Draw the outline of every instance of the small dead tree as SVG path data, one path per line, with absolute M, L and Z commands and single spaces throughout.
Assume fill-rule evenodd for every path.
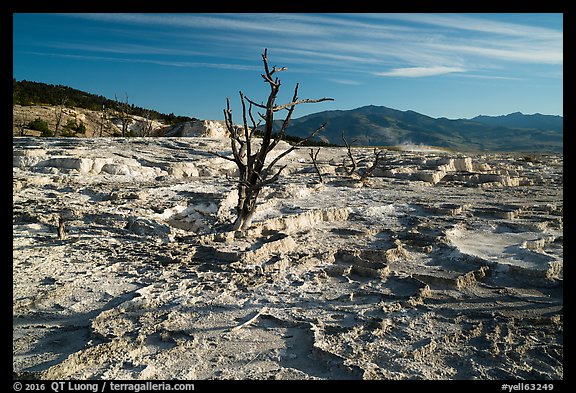
M 65 220 L 64 219 L 60 214 L 58 217 L 58 226 L 57 231 L 58 239 L 61 240 L 65 240 L 66 238 Z
M 144 113 L 144 117 L 145 119 L 142 123 L 139 137 L 140 136 L 144 137 L 148 137 L 152 136 L 153 130 L 153 126 L 152 115 L 150 110 L 146 110 Z
M 317 149 L 315 153 L 313 148 L 310 148 L 309 156 L 311 157 L 315 170 L 317 173 L 319 177 L 320 183 L 323 183 L 323 178 L 319 168 L 317 164 L 317 158 L 319 151 L 320 153 L 320 148 Z
M 99 136 L 102 137 L 103 135 L 104 125 L 107 119 L 106 110 L 105 105 L 102 105 L 102 111 L 100 114 L 100 127 Z
M 354 140 L 349 144 L 344 136 L 344 132 L 342 132 L 342 139 L 347 149 L 347 154 L 353 166 L 349 169 L 347 168 L 345 160 L 343 162 L 343 167 L 345 171 L 348 176 L 353 176 L 353 175 L 357 168 L 357 163 L 352 152 L 351 147 L 351 143 L 357 142 Z M 374 149 L 374 159 L 372 163 L 359 177 L 359 181 L 363 183 L 368 179 L 377 166 L 379 162 L 382 151 Z
M 213 153 L 220 157 L 235 162 L 238 168 L 238 188 L 237 216 L 234 226 L 234 230 L 244 230 L 251 226 L 253 215 L 256 209 L 256 202 L 262 188 L 278 180 L 281 173 L 286 166 L 286 164 L 275 171 L 274 166 L 285 156 L 302 144 L 314 137 L 326 124 L 325 122 L 307 137 L 280 154 L 269 163 L 265 163 L 267 156 L 278 144 L 284 136 L 294 110 L 297 105 L 305 103 L 314 103 L 331 100 L 333 98 L 309 99 L 298 99 L 298 90 L 299 84 L 296 84 L 291 102 L 281 105 L 276 105 L 276 99 L 282 82 L 274 75 L 278 72 L 286 70 L 286 67 L 277 68 L 268 66 L 267 51 L 266 48 L 262 56 L 264 71 L 261 75 L 265 82 L 269 85 L 270 91 L 266 104 L 259 104 L 245 97 L 243 93 L 239 92 L 242 105 L 243 127 L 236 127 L 233 122 L 229 98 L 227 98 L 227 107 L 224 111 L 225 121 L 231 143 L 233 158 L 216 153 Z M 280 132 L 273 137 L 274 114 L 285 109 L 287 114 L 281 125 Z M 260 126 L 262 119 L 264 122 L 262 139 L 258 148 L 254 143 L 253 137 L 254 133 Z M 264 114 L 258 113 L 261 118 L 256 124 L 252 111 L 253 106 L 265 110 Z M 251 127 L 247 124 L 250 118 Z
M 128 112 L 129 110 L 129 106 L 128 95 L 129 94 L 125 93 L 125 102 L 120 102 L 115 93 L 115 99 L 117 111 L 121 120 L 122 124 L 121 133 L 122 137 L 126 137 L 128 133 L 127 133 L 129 122 L 132 120 Z
M 352 168 L 348 169 L 346 166 L 345 161 L 343 162 L 343 166 L 348 176 L 351 176 L 354 172 L 356 170 L 357 164 L 351 150 L 351 144 L 355 143 L 356 141 L 357 140 L 353 140 L 350 145 L 345 138 L 344 136 L 344 132 L 342 132 L 342 139 L 347 149 L 347 153 L 350 160 L 352 164 Z
M 55 114 L 55 124 L 54 137 L 57 137 L 63 114 L 63 109 L 67 100 L 67 96 L 64 96 L 61 101 L 61 103 L 54 108 Z
M 374 149 L 374 156 L 375 156 L 374 160 L 369 168 L 367 168 L 361 176 L 360 179 L 361 182 L 365 182 L 369 176 L 371 176 L 372 173 L 379 163 L 380 155 L 383 152 L 376 149 Z
M 25 131 L 29 124 L 28 116 L 28 112 L 24 112 L 23 116 L 20 120 L 20 121 L 17 125 L 17 126 L 19 130 L 19 135 L 21 136 L 25 136 Z

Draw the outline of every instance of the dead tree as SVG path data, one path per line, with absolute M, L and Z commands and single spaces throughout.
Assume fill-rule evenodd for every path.
M 315 170 L 317 173 L 319 177 L 320 183 L 323 183 L 323 180 L 322 175 L 319 168 L 317 164 L 317 157 L 320 150 L 320 148 L 317 149 L 315 153 L 313 148 L 311 148 L 309 154 L 310 158 L 311 157 Z
M 126 137 L 128 133 L 127 132 L 128 126 L 131 119 L 129 113 L 129 106 L 128 95 L 129 94 L 125 93 L 125 102 L 120 102 L 115 94 L 116 107 L 119 114 L 120 120 L 121 118 L 122 126 L 121 131 L 122 137 Z
M 344 132 L 342 132 L 342 138 L 345 145 L 347 149 L 347 153 L 350 160 L 352 164 L 352 168 L 348 169 L 346 166 L 345 162 L 343 162 L 343 166 L 348 176 L 352 175 L 356 169 L 357 165 L 351 150 L 351 144 L 355 143 L 356 141 L 357 140 L 353 140 L 350 145 L 345 138 L 344 136 Z
M 61 240 L 65 240 L 66 238 L 65 222 L 63 217 L 62 216 L 58 216 L 58 227 L 57 231 L 58 239 Z
M 352 176 L 357 168 L 357 163 L 352 152 L 351 148 L 351 144 L 348 143 L 344 136 L 344 131 L 342 134 L 342 138 L 347 149 L 347 154 L 353 166 L 349 169 L 347 168 L 345 160 L 343 162 L 343 166 L 345 171 L 348 176 Z M 381 151 L 374 149 L 374 159 L 370 167 L 366 168 L 366 170 L 360 175 L 359 182 L 365 182 L 375 169 L 379 162 Z M 356 143 L 355 139 L 352 143 Z
M 363 174 L 361 175 L 360 180 L 361 182 L 365 182 L 367 179 L 372 173 L 379 163 L 380 155 L 383 152 L 376 149 L 374 149 L 374 155 L 375 157 L 373 162 L 371 166 L 365 170 Z
M 55 112 L 55 126 L 54 137 L 57 137 L 60 124 L 62 119 L 63 113 L 63 107 L 64 107 L 67 100 L 67 96 L 64 96 L 61 101 L 61 104 L 57 106 L 54 108 Z
M 103 131 L 105 122 L 107 119 L 105 105 L 102 105 L 102 110 L 100 118 L 100 129 L 99 136 L 102 137 L 103 135 Z
M 307 137 L 280 154 L 270 162 L 266 163 L 267 156 L 278 144 L 284 136 L 294 110 L 297 105 L 304 103 L 314 103 L 331 100 L 333 98 L 309 99 L 298 99 L 298 84 L 296 84 L 291 102 L 281 105 L 276 105 L 276 98 L 282 82 L 274 75 L 278 72 L 286 70 L 285 66 L 277 69 L 274 65 L 270 70 L 267 57 L 267 49 L 262 55 L 264 71 L 261 75 L 265 82 L 269 85 L 270 91 L 266 104 L 259 104 L 245 97 L 243 93 L 239 92 L 242 105 L 243 127 L 236 127 L 233 122 L 229 97 L 227 101 L 227 107 L 224 111 L 225 121 L 231 143 L 233 157 L 225 156 L 217 153 L 213 153 L 222 158 L 235 162 L 238 168 L 238 188 L 237 216 L 234 226 L 234 230 L 242 230 L 250 228 L 258 196 L 263 187 L 277 181 L 286 164 L 275 171 L 274 166 L 284 157 L 303 143 L 309 140 L 325 127 L 326 123 L 319 127 Z M 262 139 L 259 146 L 254 144 L 253 136 L 255 131 L 259 128 L 261 121 L 256 122 L 252 113 L 252 106 L 266 110 L 264 114 L 258 113 L 264 122 Z M 274 114 L 282 110 L 286 110 L 287 114 L 281 125 L 280 132 L 273 137 Z M 252 126 L 247 125 L 249 119 Z
M 146 119 L 142 122 L 141 126 L 140 135 L 138 136 L 144 137 L 148 137 L 152 136 L 153 130 L 153 123 L 150 110 L 146 110 L 144 113 L 144 118 Z
M 19 135 L 21 136 L 25 136 L 25 131 L 29 124 L 27 112 L 24 112 L 23 117 L 20 121 L 17 126 L 19 130 Z

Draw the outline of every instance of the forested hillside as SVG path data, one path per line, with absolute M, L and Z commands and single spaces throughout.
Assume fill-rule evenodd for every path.
M 63 105 L 70 108 L 75 107 L 82 108 L 94 111 L 100 111 L 104 108 L 111 109 L 119 109 L 119 107 L 123 107 L 129 115 L 140 116 L 159 121 L 167 125 L 175 124 L 186 121 L 195 120 L 186 116 L 177 116 L 173 113 L 168 114 L 164 114 L 154 110 L 139 107 L 129 103 L 129 100 L 124 96 L 114 99 L 110 99 L 103 96 L 89 93 L 66 86 L 27 81 L 17 81 L 13 77 L 13 104 L 26 105 Z

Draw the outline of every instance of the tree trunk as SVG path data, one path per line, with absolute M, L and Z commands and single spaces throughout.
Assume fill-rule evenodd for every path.
M 244 185 L 240 185 L 238 188 L 238 194 L 237 217 L 233 229 L 236 230 L 244 230 L 249 228 L 252 223 L 252 219 L 256 209 L 256 203 L 259 192 L 259 189 L 251 189 Z
M 247 209 L 243 209 L 241 213 L 242 214 L 239 214 L 234 224 L 233 229 L 235 231 L 248 229 L 252 224 L 252 221 L 254 212 Z
M 66 239 L 66 235 L 64 219 L 60 216 L 59 215 L 58 222 L 58 227 L 57 232 L 59 241 L 60 240 L 64 240 Z

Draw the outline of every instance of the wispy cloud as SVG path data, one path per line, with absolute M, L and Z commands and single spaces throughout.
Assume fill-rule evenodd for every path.
M 87 52 L 94 52 L 109 53 L 129 55 L 137 55 L 141 54 L 148 55 L 164 55 L 187 56 L 206 56 L 210 53 L 205 52 L 167 47 L 161 47 L 149 45 L 126 43 L 108 43 L 90 42 L 80 43 L 59 42 L 55 43 L 46 43 L 43 46 L 55 49 L 68 50 Z
M 364 83 L 355 80 L 345 79 L 333 78 L 329 78 L 328 80 L 335 83 L 345 85 L 352 85 L 354 86 L 361 85 Z
M 378 76 L 401 77 L 426 77 L 439 75 L 460 72 L 464 72 L 467 70 L 463 68 L 455 67 L 436 66 L 432 67 L 414 67 L 396 68 L 389 71 L 383 72 L 375 72 L 374 74 Z
M 477 72 L 503 62 L 526 64 L 562 65 L 563 59 L 563 31 L 527 24 L 511 23 L 484 17 L 480 15 L 442 14 L 240 14 L 64 14 L 68 17 L 81 18 L 114 24 L 132 24 L 163 34 L 172 34 L 173 38 L 166 47 L 118 42 L 107 46 L 94 44 L 91 51 L 104 53 L 207 57 L 199 60 L 214 60 L 214 56 L 224 60 L 222 64 L 253 58 L 254 52 L 267 46 L 275 50 L 276 57 L 293 65 L 302 64 L 319 69 L 329 67 L 332 71 L 343 73 L 339 80 L 348 80 L 343 74 L 351 72 L 382 76 L 422 77 L 454 73 Z M 75 43 L 62 43 L 60 49 L 90 51 L 90 45 Z M 196 41 L 194 50 L 188 50 L 191 39 Z M 187 63 L 166 58 L 167 63 Z M 203 64 L 195 61 L 190 64 Z
M 63 14 L 68 16 L 115 23 L 144 25 L 149 26 L 165 26 L 173 28 L 186 28 L 237 31 L 268 33 L 287 33 L 299 35 L 325 35 L 326 31 L 319 26 L 305 21 L 301 21 L 292 14 L 144 14 L 140 13 L 134 14 L 95 14 L 85 13 L 83 14 Z
M 115 57 L 95 56 L 85 55 L 63 54 L 40 52 L 35 52 L 29 51 L 27 54 L 39 56 L 43 56 L 67 58 L 81 60 L 129 63 L 141 63 L 175 67 L 202 68 L 230 69 L 234 70 L 251 71 L 259 71 L 260 67 L 249 65 L 226 63 L 214 63 L 200 62 L 180 61 L 162 60 L 142 59 Z
M 484 58 L 521 62 L 545 64 L 562 64 L 563 60 L 563 54 L 561 46 L 556 43 L 552 45 L 528 45 L 521 43 L 506 43 L 508 44 L 497 43 L 498 47 L 493 44 L 478 45 L 473 43 L 471 45 L 442 43 L 444 44 L 430 44 L 430 48 L 433 48 L 444 51 L 453 51 L 454 53 L 475 55 Z
M 459 14 L 419 14 L 415 13 L 407 14 L 399 14 L 373 14 L 377 17 L 414 22 L 426 25 L 432 25 L 445 28 L 485 33 L 493 35 L 524 37 L 538 37 L 541 39 L 562 40 L 563 36 L 562 31 L 535 26 L 520 24 L 491 20 L 477 16 L 471 16 Z
M 496 80 L 522 80 L 522 78 L 506 76 L 488 75 L 468 74 L 457 74 L 458 77 L 474 79 Z

